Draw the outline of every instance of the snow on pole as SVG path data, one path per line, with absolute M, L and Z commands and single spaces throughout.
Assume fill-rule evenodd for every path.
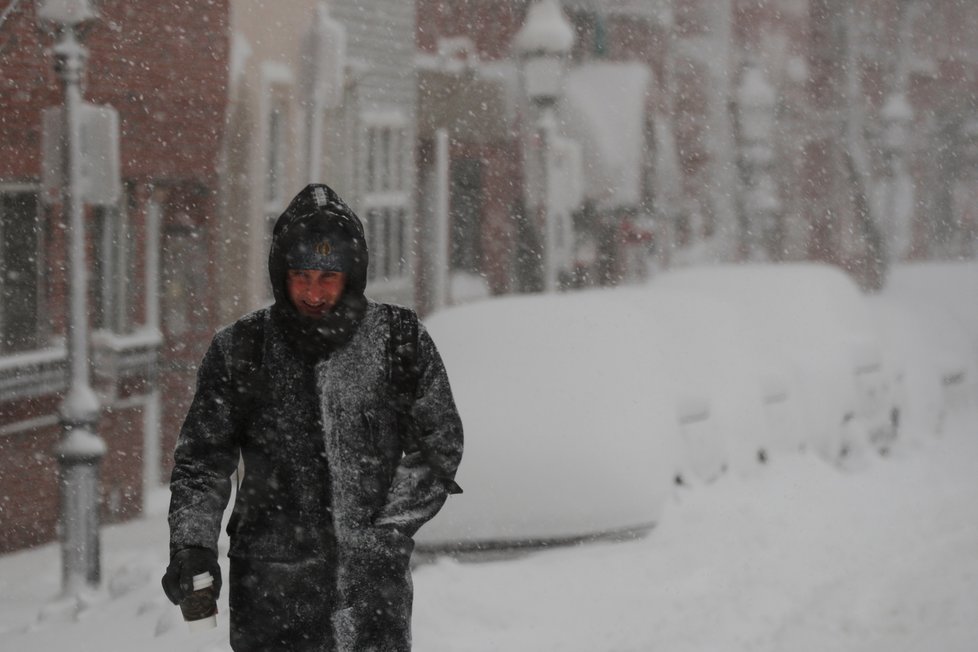
M 76 26 L 97 17 L 86 0 L 47 0 L 39 5 L 39 17 L 60 26 L 60 37 L 54 48 L 55 68 L 62 83 L 64 95 L 63 124 L 60 132 L 62 165 L 62 202 L 68 234 L 68 269 L 69 277 L 67 337 L 68 388 L 61 407 L 62 438 L 56 450 L 60 471 L 61 510 L 60 529 L 62 553 L 63 591 L 68 596 L 100 583 L 99 493 L 98 466 L 106 451 L 105 444 L 94 428 L 100 411 L 99 401 L 91 385 L 88 340 L 87 282 L 84 228 L 84 185 L 82 151 L 82 82 L 88 50 L 76 39 Z
M 448 131 L 444 128 L 438 128 L 435 133 L 435 192 L 434 215 L 434 232 L 432 256 L 432 272 L 431 311 L 436 311 L 445 306 L 448 301 L 449 247 L 449 184 L 450 152 Z

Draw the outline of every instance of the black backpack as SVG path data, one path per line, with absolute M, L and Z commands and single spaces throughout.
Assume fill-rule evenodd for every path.
M 444 466 L 416 433 L 416 426 L 410 413 L 416 393 L 419 373 L 417 362 L 418 338 L 418 318 L 415 312 L 402 306 L 383 304 L 387 312 L 390 331 L 388 354 L 390 360 L 388 381 L 392 387 L 397 417 L 397 429 L 401 442 L 401 448 L 405 454 L 420 452 L 436 475 L 446 481 L 450 493 L 461 493 L 461 489 L 448 474 L 443 472 Z M 238 423 L 246 423 L 251 409 L 257 402 L 253 399 L 262 392 L 261 371 L 264 336 L 264 318 L 237 322 L 232 328 L 232 349 L 231 380 L 236 390 L 234 405 Z

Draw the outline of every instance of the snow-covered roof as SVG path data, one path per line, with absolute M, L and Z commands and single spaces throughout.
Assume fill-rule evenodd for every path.
M 652 73 L 646 65 L 639 63 L 595 62 L 572 68 L 568 74 L 565 101 L 559 110 L 564 133 L 582 142 L 584 152 L 585 196 L 594 201 L 599 208 L 613 208 L 637 205 L 641 200 L 647 102 L 652 84 Z

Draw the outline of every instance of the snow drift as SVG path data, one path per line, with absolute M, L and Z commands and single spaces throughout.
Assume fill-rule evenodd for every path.
M 457 478 L 466 493 L 450 500 L 441 514 L 416 535 L 421 548 L 474 548 L 589 536 L 655 524 L 675 482 L 708 483 L 727 470 L 744 475 L 788 452 L 810 447 L 832 464 L 847 464 L 874 449 L 884 452 L 917 433 L 939 430 L 948 402 L 948 376 L 972 384 L 978 357 L 964 365 L 950 362 L 942 351 L 967 350 L 967 329 L 946 305 L 932 305 L 916 327 L 908 317 L 907 298 L 864 297 L 845 274 L 828 266 L 800 264 L 700 268 L 666 274 L 647 286 L 549 296 L 508 297 L 448 309 L 426 320 L 447 365 L 466 432 L 466 452 Z M 970 276 L 976 267 L 958 266 L 956 276 Z M 918 272 L 908 268 L 895 278 L 915 279 Z M 953 272 L 938 283 L 957 283 Z M 974 394 L 971 384 L 959 391 Z

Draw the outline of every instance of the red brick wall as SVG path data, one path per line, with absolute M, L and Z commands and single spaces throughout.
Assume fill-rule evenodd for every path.
M 519 194 L 513 190 L 519 187 L 512 180 L 522 178 L 522 161 L 519 154 L 519 148 L 509 145 L 486 146 L 482 153 L 486 165 L 483 182 L 486 194 L 483 207 L 482 243 L 485 258 L 489 263 L 484 271 L 492 292 L 498 294 L 515 291 L 511 284 L 517 246 L 517 235 L 513 220 L 522 200 Z
M 192 178 L 209 185 L 216 181 L 216 163 L 226 104 L 227 64 L 229 45 L 227 0 L 199 3 L 190 10 L 183 2 L 140 0 L 104 0 L 97 5 L 101 16 L 84 39 L 90 53 L 85 97 L 89 102 L 110 104 L 119 111 L 122 123 L 123 177 Z M 38 176 L 40 139 L 39 113 L 42 108 L 60 103 L 62 95 L 49 52 L 51 38 L 39 33 L 33 13 L 34 3 L 24 2 L 10 15 L 0 38 L 0 131 L 0 179 L 30 179 Z
M 57 466 L 53 452 L 59 438 L 60 428 L 55 422 L 0 436 L 0 552 L 10 551 L 52 539 L 56 536 L 59 500 Z M 40 415 L 50 415 L 56 412 L 58 403 L 55 397 L 49 396 L 30 400 L 8 401 L 0 403 L 0 426 L 5 426 Z
M 120 409 L 111 407 L 103 411 L 98 429 L 107 446 L 107 453 L 102 460 L 100 469 L 102 506 L 101 513 L 103 522 L 116 522 L 136 516 L 141 512 L 142 498 L 143 409 L 139 406 Z
M 417 0 L 417 44 L 420 49 L 429 52 L 436 52 L 438 39 L 442 37 L 465 36 L 472 39 L 481 58 L 489 60 L 501 59 L 509 56 L 513 37 L 522 25 L 529 0 Z
M 44 425 L 17 431 L 0 436 L 0 524 L 0 552 L 6 552 L 56 538 L 59 513 L 59 468 L 54 452 L 60 438 L 61 426 L 49 422 Z M 143 409 L 136 406 L 119 409 L 106 408 L 95 429 L 105 441 L 108 451 L 100 466 L 101 488 L 101 518 L 103 523 L 116 522 L 140 514 L 142 499 Z M 4 422 L 12 423 L 38 415 L 53 415 L 57 409 L 57 397 L 49 396 L 42 399 L 3 403 L 0 414 Z

